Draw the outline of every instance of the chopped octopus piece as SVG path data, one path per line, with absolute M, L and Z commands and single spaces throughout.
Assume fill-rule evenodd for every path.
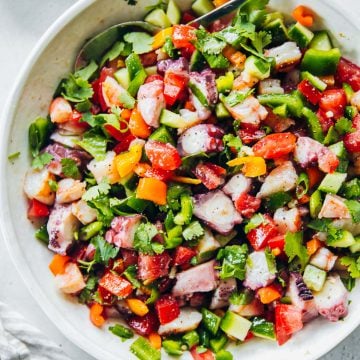
M 228 278 L 230 279 L 220 280 L 220 281 L 212 297 L 211 303 L 210 305 L 210 309 L 219 309 L 225 307 L 229 305 L 229 299 L 231 294 L 237 289 L 237 285 L 236 280 L 235 278 Z
M 120 179 L 114 160 L 116 155 L 114 151 L 108 151 L 104 159 L 99 161 L 99 160 L 94 159 L 89 163 L 87 167 L 93 175 L 98 184 L 105 178 L 108 179 L 110 184 L 113 184 L 119 181 Z
M 220 189 L 203 194 L 195 195 L 193 198 L 194 209 L 193 211 L 195 216 L 202 220 L 211 228 L 225 235 L 231 232 L 236 224 L 240 224 L 242 222 L 242 218 L 235 208 L 233 203 L 229 197 L 224 194 Z
M 256 196 L 262 198 L 278 192 L 285 192 L 293 189 L 296 187 L 298 176 L 294 167 L 291 161 L 286 161 L 280 165 L 270 172 L 270 174 L 266 177 L 264 182 L 261 187 L 260 191 Z
M 58 288 L 62 291 L 67 294 L 74 294 L 80 291 L 85 288 L 86 284 L 84 280 L 83 276 L 79 268 L 75 263 L 70 262 L 66 265 L 64 274 L 58 274 L 55 278 L 55 282 Z
M 244 282 L 244 286 L 254 290 L 270 285 L 275 279 L 276 275 L 270 271 L 267 259 L 264 251 L 255 251 L 248 256 L 249 260 L 246 265 L 246 273 Z
M 137 215 L 119 216 L 114 218 L 111 223 L 111 229 L 106 233 L 105 238 L 108 242 L 113 244 L 120 248 L 133 249 L 133 244 L 136 230 L 140 224 L 142 217 L 142 215 L 135 214 Z
M 323 218 L 333 218 L 346 219 L 350 219 L 351 217 L 349 210 L 344 201 L 344 199 L 339 196 L 331 194 L 327 194 L 319 214 L 318 216 L 320 219 Z
M 226 170 L 218 165 L 208 162 L 204 163 L 199 163 L 196 167 L 194 171 L 195 176 L 200 180 L 201 180 L 205 187 L 209 189 L 209 190 L 213 190 L 222 185 L 225 181 Z
M 281 117 L 275 114 L 274 113 L 271 108 L 267 108 L 268 114 L 268 115 L 264 121 L 263 120 L 264 125 L 266 125 L 270 127 L 275 133 L 283 132 L 290 128 L 293 125 L 295 125 L 295 121 L 289 118 L 287 118 Z
M 293 272 L 290 275 L 288 287 L 287 292 L 287 296 L 290 297 L 292 304 L 302 311 L 302 321 L 307 322 L 311 320 L 316 317 L 317 317 L 318 313 L 315 303 L 313 294 L 312 293 L 305 284 L 302 277 L 299 273 Z
M 86 183 L 84 182 L 80 182 L 79 180 L 75 180 L 71 178 L 67 178 L 60 180 L 58 183 L 58 188 L 56 192 L 56 202 L 59 203 L 67 203 L 75 201 L 80 199 L 85 192 L 86 190 Z
M 202 316 L 200 312 L 194 309 L 188 308 L 181 309 L 178 317 L 172 321 L 166 324 L 160 326 L 158 331 L 159 335 L 163 336 L 173 334 L 184 333 L 196 329 L 202 320 Z
M 146 124 L 155 128 L 159 128 L 159 120 L 161 112 L 166 106 L 164 94 L 164 82 L 161 80 L 154 80 L 154 81 L 141 85 L 138 92 L 138 108 Z
M 318 161 L 319 169 L 327 173 L 333 172 L 338 167 L 339 161 L 336 155 L 329 149 L 325 146 L 309 137 L 299 137 L 296 146 L 294 154 L 295 159 L 299 163 L 301 167 L 305 168 L 314 163 Z
M 196 292 L 208 292 L 216 289 L 217 285 L 217 277 L 215 269 L 215 261 L 213 260 L 208 262 L 191 268 L 187 270 L 181 272 L 176 275 L 176 283 L 172 290 L 172 294 L 176 297 L 192 294 Z
M 330 271 L 334 266 L 337 258 L 338 257 L 331 252 L 331 251 L 324 247 L 319 248 L 316 253 L 312 256 L 310 260 L 310 264 L 319 268 L 326 271 Z
M 62 205 L 60 204 L 55 204 L 54 208 L 51 211 L 47 225 L 47 229 L 49 236 L 49 249 L 57 253 L 62 255 L 66 255 L 67 248 L 71 245 L 74 240 L 74 234 L 78 229 L 80 224 L 77 218 L 73 215 L 72 210 L 71 204 Z
M 275 60 L 275 67 L 277 71 L 282 72 L 287 72 L 296 65 L 298 64 L 302 56 L 302 54 L 299 48 L 295 42 L 286 42 L 279 46 L 269 49 L 265 50 L 264 56 L 269 57 L 273 57 Z
M 251 303 L 250 303 L 246 305 L 239 305 L 231 304 L 229 308 L 229 310 L 234 312 L 241 316 L 248 317 L 263 315 L 264 311 L 264 306 L 260 301 L 259 299 L 255 298 L 254 298 Z
M 140 254 L 138 258 L 138 278 L 150 282 L 161 277 L 168 275 L 169 271 L 169 267 L 172 259 L 165 251 L 164 253 L 156 255 L 148 255 Z
M 166 71 L 171 70 L 177 72 L 184 72 L 182 71 L 188 72 L 189 70 L 189 64 L 187 59 L 183 57 L 179 57 L 181 58 L 174 60 L 170 59 L 162 60 L 158 62 L 157 67 L 158 73 L 163 75 Z
M 200 101 L 195 95 L 191 93 L 189 97 L 189 99 L 195 110 L 197 117 L 201 122 L 206 120 L 211 116 L 211 112 L 207 106 L 203 105 Z
M 231 197 L 234 202 L 241 194 L 249 192 L 251 188 L 251 179 L 244 176 L 244 175 L 240 173 L 235 175 L 225 184 L 225 185 L 222 189 L 225 194 Z
M 51 134 L 50 139 L 57 143 L 61 145 L 75 149 L 79 149 L 80 147 L 81 146 L 77 145 L 77 142 L 81 140 L 81 136 L 77 135 L 64 135 L 59 132 L 61 131 L 56 131 Z
M 323 287 L 321 291 L 314 294 L 315 303 L 320 314 L 321 315 L 329 320 L 334 322 L 346 316 L 348 312 L 348 292 L 340 278 L 336 273 L 335 275 L 328 276 Z
M 205 97 L 209 105 L 216 105 L 218 98 L 218 93 L 215 78 L 215 73 L 209 69 L 204 69 L 201 73 L 195 72 L 190 72 L 190 83 L 194 84 L 201 92 Z
M 87 202 L 83 200 L 79 200 L 79 201 L 72 203 L 72 211 L 73 215 L 77 217 L 80 222 L 84 225 L 88 224 L 96 220 L 97 216 L 97 214 L 96 210 L 90 207 L 87 203 Z
M 211 124 L 201 124 L 192 127 L 188 129 L 179 137 L 177 146 L 179 153 L 182 157 L 200 153 L 205 152 L 205 153 L 218 152 L 222 151 L 224 148 L 222 138 L 224 134 L 223 130 L 218 127 Z
M 30 200 L 35 199 L 47 205 L 52 205 L 55 200 L 55 192 L 52 191 L 49 185 L 49 181 L 52 180 L 54 181 L 55 179 L 54 175 L 45 168 L 39 171 L 34 169 L 28 170 L 25 177 L 24 186 L 24 192 Z
M 275 212 L 273 218 L 277 226 L 278 231 L 282 234 L 286 234 L 287 231 L 294 232 L 296 232 L 300 230 L 302 223 L 300 210 L 297 208 L 287 209 L 283 207 L 284 208 L 278 208 Z

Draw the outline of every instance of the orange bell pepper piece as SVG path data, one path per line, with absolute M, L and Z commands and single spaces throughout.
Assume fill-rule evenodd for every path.
M 72 259 L 68 256 L 64 256 L 57 254 L 53 256 L 53 258 L 49 265 L 49 268 L 51 272 L 52 272 L 54 276 L 64 274 L 65 272 L 65 270 L 67 263 Z
M 129 120 L 131 116 L 132 112 L 132 110 L 128 109 L 123 109 L 121 113 L 121 117 L 125 120 Z
M 152 49 L 155 50 L 161 48 L 165 43 L 167 37 L 171 37 L 173 33 L 173 27 L 169 27 L 158 32 L 154 37 L 152 45 Z
M 116 156 L 114 160 L 117 171 L 121 178 L 125 177 L 134 171 L 135 167 L 140 160 L 141 160 L 142 153 L 142 149 L 143 145 L 137 144 L 130 147 L 129 151 L 121 153 L 120 154 Z
M 265 174 L 266 172 L 266 164 L 265 160 L 261 157 L 253 156 L 249 156 L 247 157 L 242 157 L 234 159 L 228 162 L 227 161 L 227 165 L 231 167 L 241 165 L 245 165 L 242 167 L 242 171 L 246 177 L 257 177 Z
M 136 192 L 136 198 L 141 199 L 152 201 L 156 204 L 161 205 L 166 205 L 167 201 L 166 197 L 167 193 L 167 187 L 166 183 L 157 179 L 153 178 L 140 178 L 138 186 Z
M 119 297 L 124 298 L 128 296 L 132 293 L 133 289 L 133 288 L 130 282 L 124 278 L 119 275 L 112 272 L 108 272 L 99 280 L 99 285 L 114 295 L 115 295 Z
M 104 309 L 103 306 L 97 303 L 94 303 L 90 308 L 90 319 L 91 321 L 95 326 L 100 327 L 105 323 L 105 319 L 102 315 Z
M 308 8 L 302 5 L 298 6 L 293 10 L 292 15 L 294 19 L 304 26 L 309 27 L 311 27 L 313 25 L 314 19 L 314 15 L 312 11 Z
M 161 336 L 157 333 L 151 333 L 148 338 L 150 343 L 153 348 L 160 350 L 162 345 L 162 341 Z
M 213 3 L 215 7 L 219 7 L 228 2 L 230 0 L 214 0 Z
M 126 302 L 130 309 L 133 313 L 139 316 L 143 316 L 147 314 L 149 311 L 149 309 L 147 305 L 142 301 L 138 299 L 127 299 Z
M 147 125 L 142 116 L 140 112 L 135 108 L 132 112 L 130 118 L 128 127 L 132 135 L 143 139 L 147 139 L 151 134 L 151 130 L 150 126 Z
M 324 176 L 324 174 L 316 167 L 310 167 L 306 169 L 306 172 L 308 176 L 309 182 L 309 187 L 310 189 L 314 187 L 316 185 L 320 183 Z
M 259 295 L 260 301 L 264 304 L 268 304 L 280 298 L 281 297 L 281 293 L 273 286 L 271 285 L 266 287 L 260 288 L 257 292 L 258 297 Z
M 310 240 L 306 243 L 307 251 L 308 255 L 311 256 L 321 247 L 323 246 L 320 240 L 314 238 Z

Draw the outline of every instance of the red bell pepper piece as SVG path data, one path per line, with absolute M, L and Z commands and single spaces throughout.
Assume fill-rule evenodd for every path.
M 180 246 L 176 248 L 174 258 L 174 265 L 183 265 L 189 263 L 191 259 L 195 256 L 196 256 L 196 251 L 190 248 L 182 246 Z
M 171 106 L 175 104 L 179 99 L 186 88 L 188 81 L 188 76 L 184 75 L 184 74 L 167 71 L 165 75 L 164 82 L 164 94 L 165 100 L 167 105 Z
M 298 89 L 311 104 L 316 105 L 320 100 L 322 95 L 320 91 L 313 86 L 308 80 L 304 79 L 299 83 L 298 88 Z
M 154 169 L 169 170 L 174 170 L 181 166 L 181 158 L 176 148 L 172 145 L 168 143 L 164 143 L 159 141 L 149 140 L 145 145 L 145 151 L 147 156 L 151 162 Z
M 285 236 L 283 235 L 279 235 L 270 239 L 267 244 L 271 249 L 275 249 L 277 248 L 281 250 L 282 251 L 284 250 L 285 242 Z
M 273 220 L 269 215 L 265 215 L 266 222 L 261 224 L 256 228 L 249 231 L 250 232 L 246 235 L 251 245 L 256 251 L 262 249 L 267 246 L 268 241 L 272 238 L 278 235 L 278 233 L 276 225 Z
M 337 119 L 342 116 L 343 116 L 345 107 L 346 107 L 347 101 L 346 95 L 344 89 L 331 89 L 324 91 L 321 98 L 319 102 L 319 107 L 326 112 L 332 112 L 334 118 Z
M 354 91 L 356 91 L 360 90 L 360 67 L 353 63 L 343 58 L 341 58 L 339 63 L 335 77 L 340 86 L 344 82 L 348 83 L 352 87 Z
M 132 293 L 133 289 L 131 283 L 127 280 L 120 276 L 111 272 L 107 272 L 99 281 L 99 285 L 114 295 L 124 298 L 128 296 Z
M 329 117 L 327 116 L 325 111 L 321 109 L 319 109 L 316 114 L 320 122 L 323 132 L 326 133 L 330 128 L 330 127 L 334 125 L 334 119 L 331 117 Z
M 49 216 L 50 212 L 49 209 L 47 205 L 42 203 L 35 199 L 32 199 L 29 204 L 28 217 L 31 218 L 45 217 Z
M 192 48 L 195 46 L 191 43 L 197 40 L 195 30 L 196 32 L 196 28 L 193 27 L 188 25 L 174 25 L 174 28 L 172 38 L 173 43 L 175 47 L 179 49 L 182 48 Z
M 160 324 L 166 324 L 172 321 L 178 317 L 180 313 L 180 309 L 178 303 L 175 298 L 174 298 L 170 295 L 165 295 L 161 297 L 161 298 L 157 300 L 155 304 L 155 308 Z

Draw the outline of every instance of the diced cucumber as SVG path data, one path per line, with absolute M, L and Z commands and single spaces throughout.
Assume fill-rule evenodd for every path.
M 288 34 L 287 29 L 284 23 L 283 19 L 277 18 L 264 26 L 264 30 L 271 34 L 272 38 L 271 46 L 277 46 L 282 44 L 288 40 Z
M 252 322 L 251 331 L 255 336 L 271 340 L 275 340 L 276 339 L 275 335 L 274 324 L 271 322 L 267 321 L 263 318 L 255 317 Z
M 220 328 L 227 334 L 239 340 L 243 341 L 246 337 L 252 325 L 251 321 L 243 317 L 238 315 L 231 311 L 227 311 L 220 324 Z
M 270 75 L 271 67 L 271 63 L 261 59 L 253 55 L 251 55 L 246 59 L 245 64 L 245 70 L 248 74 L 257 78 L 261 80 L 268 78 Z
M 237 231 L 233 230 L 232 232 L 227 235 L 217 234 L 215 236 L 216 241 L 218 241 L 221 247 L 223 247 L 227 245 L 230 241 L 236 237 L 237 233 Z
M 226 75 L 221 76 L 218 78 L 216 80 L 217 89 L 219 93 L 226 93 L 231 91 L 233 87 L 234 77 L 234 75 L 232 71 L 230 71 L 225 74 Z
M 181 11 L 178 6 L 174 0 L 170 0 L 168 4 L 167 11 L 166 13 L 171 23 L 171 24 L 176 25 L 174 24 L 179 24 L 181 20 Z
M 310 197 L 309 205 L 310 211 L 310 216 L 313 218 L 317 218 L 318 215 L 322 207 L 322 196 L 320 191 L 318 190 L 316 190 Z
M 344 145 L 343 141 L 341 141 L 329 146 L 329 148 L 338 158 L 343 159 L 348 159 L 348 154 Z
M 157 66 L 149 66 L 151 67 L 146 67 L 145 69 L 145 73 L 146 72 L 148 76 L 157 74 Z
M 144 20 L 149 23 L 159 27 L 164 28 L 171 27 L 171 23 L 169 18 L 163 9 L 157 8 L 152 11 L 146 16 Z
M 355 238 L 355 242 L 354 244 L 350 246 L 350 250 L 352 253 L 356 253 L 360 251 L 360 236 L 356 236 Z
M 174 218 L 174 223 L 181 226 L 182 225 L 189 224 L 191 220 L 193 212 L 193 205 L 191 197 L 186 193 L 185 193 L 180 196 L 181 210 Z
M 163 109 L 160 118 L 160 123 L 164 125 L 168 126 L 172 128 L 182 128 L 186 126 L 187 124 L 184 118 L 183 119 L 180 115 L 170 111 L 171 110 Z
M 216 117 L 220 119 L 226 119 L 231 117 L 231 116 L 224 104 L 221 102 L 217 104 L 215 108 Z
M 128 89 L 130 82 L 130 78 L 129 73 L 127 68 L 121 68 L 114 73 L 114 76 L 117 81 L 124 89 Z
M 290 38 L 298 44 L 300 48 L 306 48 L 313 38 L 314 37 L 314 33 L 310 30 L 298 22 L 297 23 L 290 27 L 288 31 L 288 34 Z
M 199 337 L 198 333 L 194 330 L 192 331 L 191 331 L 182 336 L 182 340 L 187 346 L 190 349 L 194 346 L 199 344 Z
M 314 266 L 309 264 L 305 268 L 304 275 L 303 273 L 303 278 L 304 282 L 306 285 L 310 290 L 319 291 L 321 290 L 325 282 L 327 274 L 326 271 L 325 271 Z
M 196 0 L 192 5 L 192 10 L 194 11 L 196 15 L 201 16 L 206 14 L 211 11 L 215 9 L 215 7 L 213 3 L 209 0 Z
M 327 241 L 326 241 L 329 246 L 334 247 L 346 248 L 356 244 L 355 238 L 354 237 L 351 232 L 343 229 L 337 229 L 337 232 L 336 237 L 327 238 Z
M 285 104 L 278 106 L 273 109 L 273 113 L 281 117 L 287 118 L 289 114 L 288 113 L 288 106 Z
M 327 84 L 318 77 L 314 75 L 313 75 L 307 71 L 303 71 L 302 73 L 301 71 L 301 78 L 304 79 L 308 80 L 312 85 L 321 91 L 323 91 L 326 89 L 327 85 Z
M 323 30 L 322 31 L 318 31 L 314 33 L 314 37 L 313 38 L 309 45 L 309 49 L 310 48 L 318 50 L 328 50 L 332 49 L 332 44 L 329 36 L 327 32 L 328 31 Z
M 203 262 L 208 260 L 213 256 L 215 251 L 220 248 L 220 243 L 215 239 L 213 235 L 209 230 L 205 229 L 205 232 L 203 236 L 199 241 L 196 249 L 198 254 L 197 256 L 198 262 Z
M 204 68 L 206 61 L 204 57 L 200 51 L 199 50 L 195 50 L 192 55 L 190 61 L 190 70 L 193 71 L 198 71 Z
M 165 143 L 169 143 L 173 145 L 175 145 L 174 139 L 173 138 L 168 129 L 164 126 L 161 126 L 157 129 L 150 135 L 149 139 L 162 142 Z
M 326 175 L 320 184 L 318 189 L 321 191 L 328 193 L 336 194 L 339 190 L 344 182 L 345 182 L 347 175 L 346 173 L 342 173 L 334 172 L 335 173 L 328 174 Z
M 339 48 L 334 48 L 330 50 L 326 50 L 308 49 L 303 57 L 301 64 L 301 71 L 308 71 L 312 74 L 318 76 L 322 76 L 331 75 L 335 74 L 341 55 Z
M 353 120 L 353 119 L 358 113 L 358 111 L 356 107 L 354 106 L 346 106 L 345 111 L 345 117 L 351 120 Z
M 198 99 L 201 103 L 203 105 L 207 107 L 209 106 L 209 104 L 206 96 L 200 86 L 194 81 L 191 80 L 191 78 L 188 84 L 188 85 L 191 91 Z
M 347 98 L 347 102 L 350 103 L 352 98 L 354 94 L 354 91 L 350 85 L 346 83 L 343 83 L 343 89 L 345 92 Z

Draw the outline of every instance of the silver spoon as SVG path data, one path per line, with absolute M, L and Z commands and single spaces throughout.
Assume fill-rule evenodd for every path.
M 162 29 L 158 27 L 143 21 L 130 21 L 114 25 L 105 30 L 87 41 L 78 53 L 75 63 L 75 71 L 79 70 L 85 66 L 92 59 L 99 61 L 104 53 L 125 33 L 132 31 L 145 31 L 153 35 Z M 223 17 L 225 15 L 230 13 L 239 7 L 246 0 L 232 0 L 227 3 L 200 17 L 195 19 L 188 23 L 189 25 L 200 24 L 205 26 L 219 18 Z

